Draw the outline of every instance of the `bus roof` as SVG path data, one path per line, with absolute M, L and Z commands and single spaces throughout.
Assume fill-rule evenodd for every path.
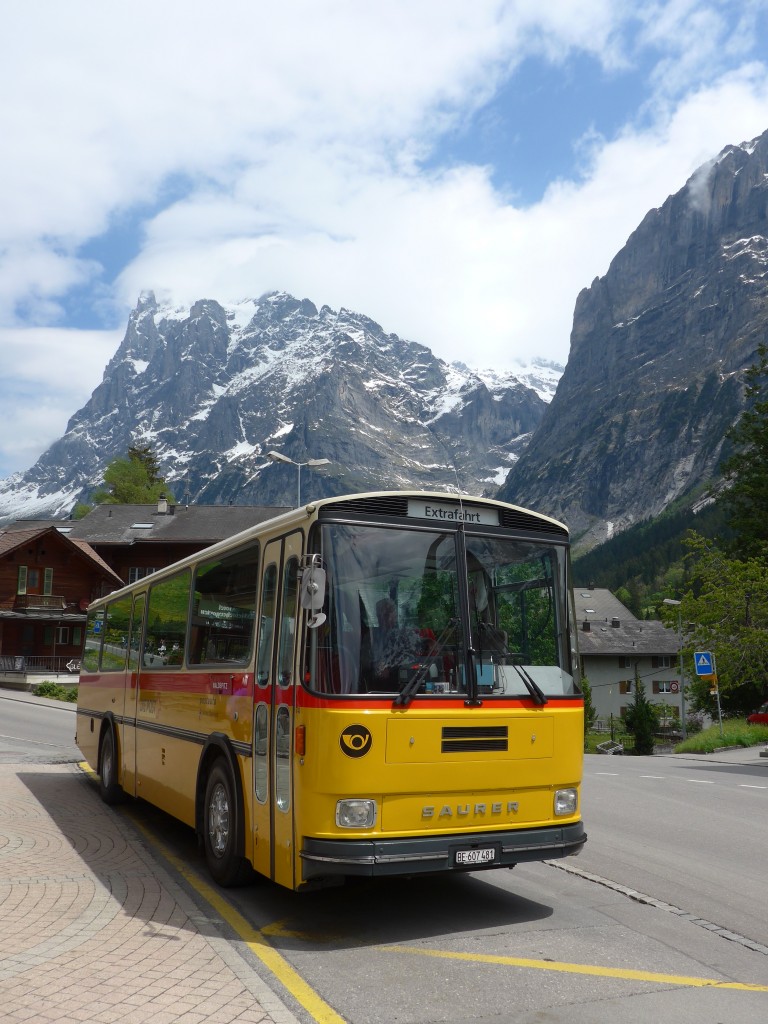
M 413 490 L 364 492 L 317 499 L 268 519 L 262 520 L 230 536 L 166 566 L 134 583 L 128 584 L 92 602 L 93 606 L 114 599 L 126 591 L 133 591 L 199 562 L 201 556 L 214 557 L 244 545 L 252 538 L 266 532 L 281 532 L 304 523 L 307 518 L 335 505 L 348 505 L 353 502 L 363 505 L 379 500 L 404 499 L 426 500 L 434 502 L 455 503 L 492 508 L 504 508 L 518 514 L 534 518 L 544 523 L 551 524 L 554 530 L 568 534 L 568 529 L 564 524 L 553 518 L 532 510 L 495 499 L 451 492 L 433 492 Z

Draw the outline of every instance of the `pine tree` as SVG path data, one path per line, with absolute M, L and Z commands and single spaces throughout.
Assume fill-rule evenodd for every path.
M 746 373 L 746 393 L 747 407 L 736 425 L 726 434 L 736 450 L 720 465 L 725 478 L 731 485 L 723 496 L 722 501 L 736 536 L 731 546 L 734 554 L 741 559 L 753 557 L 768 558 L 768 518 L 765 513 L 768 508 L 768 346 L 762 342 L 757 349 L 758 360 Z
M 159 465 L 156 457 L 149 447 L 140 448 L 131 447 L 126 458 L 115 458 L 107 467 L 104 473 L 104 486 L 92 495 L 93 502 L 97 504 L 144 504 L 155 503 L 162 495 L 173 501 L 165 482 L 159 474 Z
M 639 755 L 648 755 L 653 754 L 654 746 L 654 735 L 657 725 L 656 712 L 652 703 L 647 699 L 644 686 L 636 671 L 634 689 L 634 702 L 627 708 L 625 723 L 628 731 L 635 737 L 635 753 Z

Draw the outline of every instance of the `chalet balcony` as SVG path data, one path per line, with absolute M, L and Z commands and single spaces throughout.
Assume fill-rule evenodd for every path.
M 15 598 L 14 605 L 14 611 L 21 612 L 63 612 L 67 604 L 65 596 L 58 595 L 17 594 Z

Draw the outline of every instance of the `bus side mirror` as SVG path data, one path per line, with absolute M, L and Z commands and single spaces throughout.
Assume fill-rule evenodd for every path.
M 318 566 L 311 566 L 303 570 L 301 577 L 300 594 L 301 606 L 310 612 L 307 622 L 308 628 L 313 629 L 318 627 L 326 621 L 326 615 L 322 611 L 326 593 L 326 571 Z

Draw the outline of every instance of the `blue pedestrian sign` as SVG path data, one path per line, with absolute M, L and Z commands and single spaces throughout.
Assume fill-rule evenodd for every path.
M 694 661 L 696 674 L 702 676 L 709 676 L 714 674 L 713 661 L 713 656 L 711 652 L 698 651 L 700 652 L 694 652 Z

